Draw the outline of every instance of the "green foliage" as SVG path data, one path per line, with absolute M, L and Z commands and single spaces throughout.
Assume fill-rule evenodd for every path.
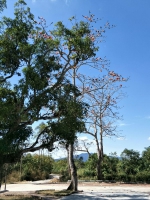
M 62 176 L 61 179 L 61 181 L 66 181 L 70 179 L 70 172 L 68 167 L 68 163 L 67 159 L 60 159 L 62 160 L 55 161 L 53 164 L 53 166 L 52 173 L 59 174 Z M 84 168 L 85 164 L 82 159 L 83 158 L 75 158 L 75 164 L 78 171 L 78 175 L 80 178 L 79 172 L 80 174 L 79 170 Z
M 0 12 L 2 12 L 5 7 L 6 9 L 6 0 L 0 0 Z
M 66 181 L 70 179 L 70 175 L 68 166 L 68 162 L 67 159 L 60 159 L 62 160 L 55 161 L 53 164 L 52 174 L 53 173 L 59 174 L 63 177 L 61 177 L 61 181 Z
M 67 159 L 60 159 L 62 160 L 55 161 L 54 165 L 53 166 L 53 171 L 51 172 L 56 173 L 60 174 L 59 173 L 61 174 L 63 171 L 67 171 L 68 170 Z
M 88 160 L 85 165 L 86 165 L 86 166 L 89 170 L 90 171 L 95 171 L 96 174 L 97 159 L 97 154 L 95 153 L 93 154 L 91 154 Z
M 98 50 L 94 45 L 93 43 L 88 36 L 89 33 L 90 35 L 90 29 L 89 24 L 82 21 L 78 23 L 70 29 L 66 28 L 61 21 L 54 26 L 56 26 L 56 30 L 55 30 L 51 33 L 55 35 L 58 37 L 58 41 L 60 38 L 65 41 L 63 45 L 67 45 L 70 50 L 73 49 L 74 49 L 74 51 L 70 56 L 71 59 L 79 58 L 77 59 L 83 61 L 88 59 L 96 55 L 95 52 L 96 51 Z
M 112 154 L 108 155 L 110 156 L 104 155 L 104 157 L 102 165 L 103 176 L 105 180 L 115 180 L 117 176 L 117 168 L 119 161 L 119 159 L 115 156 L 117 155 Z
M 107 60 L 102 61 L 101 58 L 94 58 L 98 50 L 98 44 L 97 39 L 103 35 L 104 29 L 100 27 L 100 30 L 94 32 L 90 22 L 94 22 L 94 15 L 90 15 L 90 21 L 87 17 L 84 21 L 77 22 L 73 17 L 71 20 L 74 24 L 70 29 L 59 21 L 52 30 L 48 30 L 43 18 L 38 18 L 38 22 L 27 6 L 24 0 L 19 0 L 15 5 L 14 18 L 3 17 L 0 23 L 0 113 L 0 167 L 7 163 L 11 163 L 19 160 L 22 154 L 28 152 L 46 148 L 51 152 L 54 148 L 54 142 L 58 141 L 63 143 L 72 144 L 76 138 L 76 133 L 85 131 L 84 120 L 87 110 L 87 104 L 83 103 L 79 98 L 81 94 L 78 89 L 70 83 L 69 76 L 70 72 L 83 65 L 92 65 L 95 69 L 99 65 L 103 67 Z M 40 171 L 38 163 L 38 159 L 34 156 L 28 155 L 23 160 L 24 169 L 22 178 L 35 180 L 40 177 Z M 94 154 L 85 165 L 80 161 L 76 161 L 78 168 L 83 167 L 85 168 L 84 176 L 95 175 L 96 158 Z M 42 122 L 38 129 L 35 140 L 30 144 L 34 133 L 31 127 L 34 122 Z M 68 172 L 67 165 L 62 165 L 60 169 L 56 166 L 55 170 L 67 177 Z M 47 172 L 46 168 L 43 173 Z
M 141 161 L 139 152 L 132 150 L 134 149 L 128 150 L 129 149 L 124 149 L 124 150 L 121 154 L 122 161 L 120 166 L 120 170 L 124 171 L 127 175 L 135 175 L 140 169 L 140 165 Z
M 124 149 L 124 150 L 121 154 L 120 160 L 116 154 L 117 153 L 112 153 L 108 156 L 104 154 L 104 156 L 102 164 L 102 171 L 103 179 L 112 181 L 113 180 L 117 181 L 132 182 L 138 182 L 149 183 L 150 181 L 149 166 L 149 153 L 150 147 L 147 147 L 143 152 L 141 157 L 138 151 L 134 151 L 133 149 L 129 150 L 130 149 Z M 80 179 L 95 179 L 96 177 L 96 170 L 97 158 L 96 154 L 92 154 L 89 158 L 85 163 L 83 167 L 81 167 L 78 171 L 78 175 Z
M 75 159 L 75 164 L 77 169 L 84 168 L 85 164 L 83 160 L 83 157 L 81 157 L 77 156 Z
M 68 169 L 68 163 L 67 159 L 64 159 L 56 161 L 51 158 L 51 157 L 43 155 L 31 154 L 27 154 L 22 158 L 21 174 L 20 172 L 20 162 L 13 165 L 6 165 L 1 168 L 1 173 L 3 169 L 3 177 L 5 174 L 5 169 L 7 172 L 7 182 L 15 182 L 20 180 L 35 180 L 44 179 L 48 178 L 48 174 L 53 173 L 62 175 L 61 181 L 66 181 L 70 180 L 70 172 Z M 148 146 L 143 152 L 142 156 L 140 158 L 140 162 L 137 161 L 138 156 L 138 152 L 133 150 L 125 149 L 122 153 L 123 159 L 121 156 L 120 160 L 115 153 L 111 153 L 109 156 L 104 154 L 104 157 L 102 165 L 103 180 L 117 181 L 132 182 L 137 182 L 150 183 L 150 176 L 149 169 L 144 165 L 145 161 L 145 155 L 150 151 Z M 96 170 L 95 166 L 96 166 L 97 158 L 96 154 L 92 154 L 89 159 L 85 162 L 83 162 L 82 158 L 76 158 L 75 160 L 76 168 L 77 166 L 78 179 L 83 180 L 96 180 Z M 135 160 L 136 162 L 134 165 L 134 172 L 133 169 L 133 163 L 129 161 L 129 155 L 132 159 L 130 160 Z M 127 163 L 125 159 L 127 159 Z
M 78 89 L 71 84 L 67 77 L 67 72 L 80 62 L 85 61 L 90 58 L 92 58 L 97 50 L 94 46 L 93 42 L 86 36 L 90 32 L 88 24 L 84 22 L 80 22 L 70 29 L 66 28 L 61 22 L 58 22 L 54 30 L 48 31 L 34 19 L 34 15 L 31 13 L 24 0 L 19 0 L 15 5 L 14 18 L 3 17 L 0 26 L 1 31 L 0 36 L 0 146 L 1 164 L 8 162 L 14 162 L 16 158 L 20 159 L 21 154 L 28 151 L 34 151 L 43 148 L 48 148 L 51 152 L 53 149 L 53 142 L 62 140 L 69 142 L 73 142 L 75 138 L 75 132 L 82 132 L 84 129 L 84 125 L 83 120 L 86 113 L 87 105 L 80 101 L 78 101 L 78 97 L 81 95 Z M 41 121 L 42 119 L 47 126 L 39 132 L 35 141 L 31 146 L 29 143 L 31 136 L 32 138 L 33 132 L 31 125 L 36 121 Z M 65 44 L 68 49 L 65 54 L 62 51 Z M 41 137 L 43 142 L 39 144 Z M 46 34 L 50 31 L 50 35 Z
M 84 168 L 84 169 L 81 170 L 81 168 L 78 172 L 78 176 L 82 179 L 84 178 L 85 179 L 95 179 L 96 175 L 96 172 L 92 170 L 92 171 L 88 169 Z
M 33 154 L 28 154 L 23 156 L 21 162 L 15 163 L 17 164 L 12 165 L 12 169 L 7 179 L 10 183 L 11 182 L 22 180 L 33 181 L 40 180 L 44 179 L 43 180 L 48 178 L 50 173 L 52 172 L 53 164 L 54 160 L 49 156 L 43 155 Z
M 47 179 L 52 170 L 52 163 L 53 161 L 51 157 L 40 155 L 34 154 L 36 155 L 27 154 L 22 160 L 22 175 L 21 179 L 24 180 L 30 181 L 30 180 L 34 181 L 36 180 Z
M 142 153 L 142 162 L 143 168 L 147 171 L 149 171 L 150 169 L 150 147 L 149 147 L 145 148 L 145 149 Z

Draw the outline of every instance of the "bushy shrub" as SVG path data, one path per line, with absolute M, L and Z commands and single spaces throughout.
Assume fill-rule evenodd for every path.
M 105 174 L 103 176 L 105 181 L 106 180 L 116 180 L 116 176 L 112 176 L 112 174 Z
M 8 183 L 12 183 L 20 181 L 21 177 L 20 176 L 20 172 L 18 171 L 14 171 L 16 170 L 13 171 L 9 174 L 7 176 L 7 181 Z
M 60 181 L 66 182 L 66 181 L 70 180 L 70 175 L 68 167 L 67 159 L 64 159 L 56 161 L 53 163 L 53 166 L 52 173 L 59 174 L 61 175 Z
M 96 175 L 95 171 L 92 171 L 88 169 L 84 169 L 83 174 L 84 177 L 89 177 L 90 178 L 96 176 Z
M 69 173 L 67 169 L 67 171 L 61 171 L 60 175 L 61 174 L 60 180 L 61 182 L 65 182 L 69 180 L 71 179 L 69 178 L 71 178 Z
M 121 174 L 121 172 L 117 174 L 116 179 L 118 181 L 127 182 L 128 181 L 127 174 L 126 174 L 122 172 Z
M 53 162 L 54 162 L 52 158 L 48 156 L 43 155 L 41 156 L 36 154 L 32 155 L 33 154 L 28 154 L 24 156 L 23 156 L 21 161 L 18 163 L 13 164 L 15 165 L 11 165 L 11 170 L 9 174 L 7 176 L 7 182 L 14 182 L 26 180 L 27 181 L 33 181 L 47 179 L 49 178 L 49 175 L 52 171 Z
M 150 183 L 150 172 L 148 171 L 140 171 L 142 172 L 138 172 L 136 175 L 136 181 L 141 182 L 143 182 Z

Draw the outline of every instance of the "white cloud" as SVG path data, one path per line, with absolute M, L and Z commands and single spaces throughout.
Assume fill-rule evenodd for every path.
M 82 136 L 77 138 L 80 140 L 89 140 L 86 136 Z
M 143 120 L 148 119 L 146 120 L 150 120 L 150 115 L 146 115 L 148 116 L 137 116 L 135 117 Z
M 147 139 L 150 140 L 150 137 Z
M 119 121 L 117 122 L 117 126 L 121 126 L 120 127 L 124 126 L 128 126 L 133 125 L 133 123 L 129 124 L 130 123 L 123 123 Z
M 121 123 L 120 122 L 119 126 L 127 126 L 129 124 Z
M 126 140 L 125 137 L 118 137 L 117 140 Z
M 82 141 L 80 142 L 85 141 L 87 143 L 93 143 L 94 146 L 96 144 L 94 138 L 92 139 L 93 138 L 89 138 L 86 136 L 80 136 L 82 137 L 78 137 L 78 140 L 79 142 Z

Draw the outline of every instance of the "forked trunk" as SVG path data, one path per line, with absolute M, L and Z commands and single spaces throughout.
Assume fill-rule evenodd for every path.
M 71 175 L 71 182 L 68 188 L 66 189 L 69 190 L 78 191 L 78 185 L 77 174 L 77 170 L 74 162 L 73 153 L 73 144 L 69 144 L 69 148 L 67 149 L 69 149 L 69 153 L 68 155 L 69 159 L 69 163 Z

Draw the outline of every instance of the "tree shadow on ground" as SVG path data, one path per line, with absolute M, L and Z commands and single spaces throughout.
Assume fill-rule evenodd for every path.
M 117 199 L 122 200 L 120 199 L 136 200 L 149 200 L 149 195 L 144 193 L 142 194 L 134 194 L 136 193 L 132 194 L 133 193 L 129 194 L 125 194 L 121 193 L 117 194 L 107 193 L 108 194 L 104 193 L 94 192 L 90 192 L 88 193 L 72 194 L 72 195 L 65 197 L 62 198 L 62 200 L 81 200 L 79 199 L 90 200 L 94 199 L 97 200 L 108 200 L 113 199 L 113 200 Z

